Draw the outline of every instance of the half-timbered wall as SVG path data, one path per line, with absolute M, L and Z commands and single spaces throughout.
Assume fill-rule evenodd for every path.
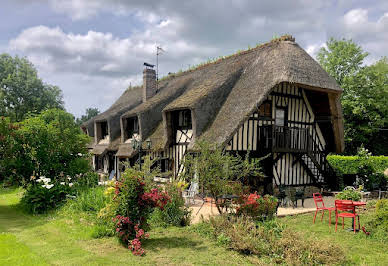
M 287 148 L 292 149 L 311 149 L 310 155 L 314 157 L 317 162 L 321 162 L 325 158 L 321 158 L 326 144 L 318 125 L 315 121 L 314 115 L 306 97 L 303 89 L 295 85 L 287 83 L 282 83 L 276 86 L 264 102 L 271 102 L 271 117 L 261 115 L 260 106 L 242 125 L 233 137 L 226 148 L 228 151 L 257 151 L 258 153 L 251 153 L 265 155 L 263 147 L 268 148 L 268 152 L 271 152 L 272 146 L 272 139 L 277 137 L 276 133 L 270 132 L 271 126 L 275 124 L 276 114 L 276 108 L 283 108 L 286 112 L 286 129 L 290 137 Z M 323 181 L 323 177 L 308 156 L 280 149 L 272 154 L 274 163 L 273 168 L 273 172 L 274 182 L 278 185 L 299 185 L 310 184 Z M 312 180 L 312 175 L 314 175 L 316 180 Z

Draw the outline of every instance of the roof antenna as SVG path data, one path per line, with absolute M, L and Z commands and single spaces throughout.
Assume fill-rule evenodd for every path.
M 156 84 L 157 88 L 156 88 L 158 92 L 158 59 L 159 55 L 160 55 L 164 52 L 166 52 L 159 46 L 157 46 L 156 49 L 156 82 L 157 80 Z

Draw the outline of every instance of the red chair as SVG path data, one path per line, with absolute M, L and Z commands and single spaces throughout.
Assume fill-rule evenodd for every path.
M 314 202 L 316 206 L 316 211 L 313 219 L 313 223 L 315 223 L 316 217 L 318 212 L 321 211 L 322 211 L 322 214 L 321 221 L 323 220 L 324 212 L 326 209 L 329 213 L 329 226 L 331 226 L 331 211 L 334 211 L 335 209 L 336 208 L 326 207 L 324 204 L 324 202 L 321 194 L 319 193 L 313 193 L 313 196 Z
M 358 223 L 359 229 L 360 231 L 360 218 L 358 214 L 357 214 L 355 210 L 355 206 L 351 200 L 335 200 L 336 223 L 335 228 L 336 233 L 337 231 L 338 217 L 342 217 L 342 228 L 344 228 L 344 218 L 353 218 L 353 225 L 354 233 L 356 233 L 356 216 L 358 219 Z

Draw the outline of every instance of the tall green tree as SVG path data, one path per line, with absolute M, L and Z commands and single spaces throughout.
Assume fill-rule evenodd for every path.
M 357 148 L 363 145 L 375 154 L 388 154 L 388 92 L 388 61 L 385 57 L 373 64 L 368 66 L 364 64 L 364 59 L 369 55 L 362 48 L 351 40 L 342 39 L 338 41 L 332 38 L 326 43 L 328 48 L 322 48 L 316 57 L 322 66 L 339 84 L 344 90 L 341 100 L 344 115 L 345 125 L 345 152 L 349 154 L 356 154 Z
M 97 109 L 99 108 L 87 108 L 85 114 L 86 115 L 83 115 L 79 118 L 76 119 L 76 123 L 80 126 L 81 124 L 98 115 L 101 112 Z
M 8 54 L 0 54 L 0 116 L 7 116 L 13 121 L 20 121 L 24 119 L 28 113 L 36 114 L 51 108 L 55 108 L 64 109 L 62 91 L 56 86 L 44 83 L 38 76 L 37 71 L 31 62 L 30 62 L 25 58 L 21 58 L 17 56 L 13 57 Z
M 21 122 L 15 123 L 10 122 L 10 118 L 0 118 L 0 182 L 5 179 L 12 179 L 11 181 L 15 183 L 21 182 L 21 180 L 29 181 L 31 175 L 44 176 L 54 179 L 61 175 L 68 175 L 73 176 L 76 174 L 83 173 L 89 170 L 90 166 L 87 154 L 87 144 L 90 138 L 83 133 L 75 122 L 73 115 L 59 109 L 50 109 L 40 113 L 39 115 L 29 117 Z

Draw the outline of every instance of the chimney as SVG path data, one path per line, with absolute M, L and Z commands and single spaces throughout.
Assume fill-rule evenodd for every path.
M 156 94 L 156 73 L 154 69 L 149 68 L 145 68 L 143 72 L 143 102 L 145 102 L 150 98 Z

